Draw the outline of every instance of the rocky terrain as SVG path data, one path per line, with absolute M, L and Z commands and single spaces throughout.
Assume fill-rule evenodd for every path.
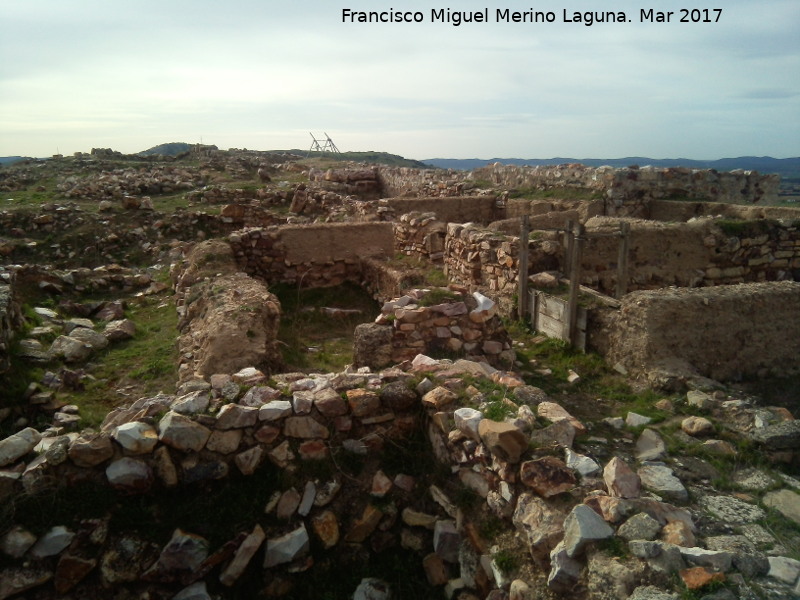
M 536 333 L 510 316 L 516 249 L 495 230 L 477 235 L 472 224 L 447 226 L 407 209 L 417 197 L 453 197 L 497 220 L 510 189 L 500 184 L 489 189 L 466 174 L 334 164 L 292 156 L 199 147 L 181 157 L 129 157 L 108 150 L 0 168 L 0 345 L 0 598 L 72 598 L 168 599 L 255 598 L 527 600 L 538 599 L 772 599 L 800 597 L 800 429 L 797 376 L 780 378 L 766 369 L 755 383 L 694 377 L 665 389 L 648 389 L 592 353 L 585 354 Z M 466 286 L 490 250 L 503 286 Z M 558 240 L 530 246 L 536 264 L 558 269 Z M 442 271 L 442 255 L 450 247 L 472 267 L 453 280 Z M 789 252 L 782 273 L 791 276 L 792 228 L 778 239 Z M 348 285 L 359 287 L 365 300 L 356 309 Z M 355 237 L 340 237 L 349 223 Z

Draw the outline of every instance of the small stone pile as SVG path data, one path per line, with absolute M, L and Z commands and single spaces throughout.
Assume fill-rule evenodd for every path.
M 476 360 L 484 360 L 497 367 L 503 368 L 512 365 L 515 357 L 508 335 L 497 314 L 497 306 L 492 300 L 476 292 L 470 297 L 465 297 L 465 293 L 443 289 L 413 289 L 405 295 L 385 303 L 375 323 L 359 325 L 355 330 L 354 359 L 356 365 L 379 368 L 409 360 L 418 354 L 445 354 L 470 357 Z

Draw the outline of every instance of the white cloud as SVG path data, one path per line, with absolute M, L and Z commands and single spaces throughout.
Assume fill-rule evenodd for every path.
M 50 155 L 54 140 L 66 153 L 102 145 L 132 152 L 165 141 L 196 141 L 251 148 L 306 147 L 309 130 L 330 132 L 341 148 L 384 150 L 418 158 L 438 156 L 597 156 L 650 155 L 713 158 L 734 154 L 799 155 L 800 105 L 800 46 L 795 29 L 800 10 L 795 0 L 772 0 L 758 5 L 745 0 L 726 1 L 720 24 L 599 24 L 592 27 L 560 24 L 396 24 L 350 25 L 339 22 L 343 4 L 322 0 L 278 4 L 252 0 L 223 3 L 202 0 L 117 2 L 36 0 L 5 0 L 0 6 L 0 154 Z M 347 6 L 365 10 L 389 9 L 393 2 L 357 0 Z M 397 6 L 428 13 L 437 3 L 406 1 Z M 613 10 L 626 10 L 638 21 L 638 3 L 620 0 Z M 463 10 L 481 9 L 486 3 L 469 0 L 451 6 Z M 575 10 L 598 10 L 595 2 L 575 0 Z M 561 13 L 561 3 L 534 7 Z M 660 9 L 678 11 L 678 2 L 665 2 Z

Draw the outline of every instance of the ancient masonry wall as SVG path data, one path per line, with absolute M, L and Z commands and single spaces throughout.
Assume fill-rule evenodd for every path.
M 411 290 L 408 294 L 385 303 L 379 316 L 374 323 L 361 324 L 355 331 L 354 365 L 377 369 L 411 360 L 418 354 L 434 355 L 464 356 L 470 360 L 485 361 L 497 368 L 511 368 L 517 355 L 511 350 L 510 339 L 497 313 L 496 304 L 490 299 L 450 293 L 453 297 L 432 305 L 425 305 L 425 298 L 437 291 Z M 479 298 L 485 305 L 478 305 Z
M 300 285 L 304 287 L 322 287 L 339 285 L 347 280 L 361 284 L 363 277 L 362 260 L 369 257 L 388 257 L 393 255 L 393 235 L 391 223 L 343 223 L 336 224 L 287 226 L 271 228 L 250 228 L 232 233 L 228 238 L 240 268 L 248 274 L 271 283 L 286 283 Z
M 649 167 L 621 168 L 603 167 L 593 168 L 578 164 L 530 167 L 495 164 L 472 171 L 473 179 L 484 179 L 506 187 L 545 189 L 555 187 L 572 187 L 599 190 L 610 203 L 608 208 L 619 208 L 626 204 L 649 200 L 683 198 L 726 203 L 766 203 L 776 201 L 780 177 L 772 174 L 764 175 L 754 171 L 719 172 L 714 170 L 700 170 L 685 168 L 659 168 Z
M 714 202 L 685 202 L 654 200 L 649 203 L 647 218 L 658 221 L 671 222 L 686 222 L 694 218 L 706 216 L 719 216 L 725 219 L 751 220 L 764 219 L 777 220 L 800 221 L 800 208 L 775 206 L 760 206 L 729 204 Z
M 632 373 L 641 375 L 662 366 L 674 373 L 684 368 L 688 375 L 695 370 L 701 375 L 720 381 L 737 379 L 743 376 L 770 374 L 785 374 L 797 368 L 797 358 L 800 354 L 800 288 L 799 282 L 773 282 L 758 284 L 746 284 L 697 289 L 668 288 L 655 291 L 638 291 L 624 296 L 620 310 L 613 313 L 610 326 L 592 340 L 613 364 L 620 364 Z
M 433 212 L 438 220 L 446 222 L 458 222 L 462 223 L 473 222 L 485 225 L 497 220 L 505 218 L 506 214 L 504 201 L 488 195 L 478 196 L 473 195 L 443 198 L 427 197 L 410 198 L 394 197 L 383 200 L 399 215 L 412 212 Z
M 445 171 L 437 169 L 418 169 L 403 167 L 380 167 L 378 171 L 378 178 L 384 196 L 389 197 L 397 196 L 412 197 L 450 197 L 463 195 L 465 188 L 465 183 L 468 177 L 467 172 L 452 170 Z
M 664 223 L 627 219 L 631 226 L 628 279 L 628 290 L 653 289 L 669 286 L 698 287 L 751 282 L 800 279 L 800 229 L 795 222 L 764 221 L 728 222 L 711 219 L 696 220 L 689 223 Z M 411 213 L 402 217 L 395 225 L 397 251 L 437 263 L 442 262 L 451 281 L 472 290 L 482 291 L 499 302 L 503 313 L 512 306 L 517 289 L 518 237 L 469 224 L 443 223 L 436 221 L 431 214 Z M 583 253 L 581 283 L 607 293 L 613 293 L 616 288 L 620 222 L 620 218 L 594 217 L 586 225 L 588 236 Z M 562 236 L 556 232 L 534 232 L 529 244 L 529 273 L 552 270 L 564 272 L 565 251 Z
M 255 366 L 267 372 L 277 369 L 283 363 L 277 339 L 281 313 L 279 300 L 267 288 L 264 282 L 238 271 L 231 246 L 222 240 L 210 240 L 194 245 L 182 261 L 173 263 L 171 274 L 174 284 L 176 305 L 179 316 L 179 382 L 207 377 L 216 372 L 233 372 L 248 366 Z
M 703 219 L 685 223 L 669 223 L 629 220 L 631 227 L 628 290 L 655 289 L 669 286 L 698 287 L 740 283 L 800 279 L 800 227 L 795 223 L 784 224 L 774 221 L 729 222 L 711 219 Z M 593 234 L 613 233 L 619 231 L 620 220 L 611 218 L 593 218 L 585 224 L 590 238 L 586 243 L 582 261 L 582 283 L 611 294 L 616 286 L 619 237 L 592 237 Z

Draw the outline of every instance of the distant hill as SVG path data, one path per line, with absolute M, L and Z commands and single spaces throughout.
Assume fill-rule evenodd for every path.
M 320 157 L 327 160 L 344 161 L 365 162 L 371 164 L 380 164 L 390 166 L 420 168 L 424 168 L 428 166 L 423 162 L 384 152 L 371 151 L 359 152 L 343 152 L 339 153 L 323 152 L 310 152 L 308 150 L 292 149 L 294 150 L 280 151 L 299 155 L 304 157 L 308 154 L 308 158 Z
M 143 156 L 159 155 L 168 156 L 174 156 L 190 150 L 196 144 L 192 144 L 180 142 L 172 142 L 158 145 L 144 151 L 138 153 L 138 155 Z
M 8 157 L 0 157 L 0 165 L 5 165 L 12 164 L 19 161 L 26 160 L 26 157 L 16 156 L 10 156 Z
M 687 159 L 655 159 L 643 157 L 629 157 L 617 159 L 581 159 L 556 157 L 548 159 L 536 159 L 496 158 L 486 160 L 482 159 L 447 159 L 437 158 L 422 160 L 425 164 L 441 168 L 469 170 L 495 162 L 511 165 L 556 165 L 570 163 L 579 163 L 593 167 L 606 165 L 619 168 L 633 165 L 661 167 L 682 167 L 728 171 L 739 169 L 748 170 L 756 170 L 762 173 L 777 173 L 784 177 L 800 177 L 800 158 L 777 159 L 770 157 L 749 157 L 727 158 L 710 161 L 703 161 Z

